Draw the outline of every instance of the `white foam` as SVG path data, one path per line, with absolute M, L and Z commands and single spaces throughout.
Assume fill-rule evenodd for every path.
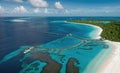
M 14 22 L 26 22 L 26 20 L 20 19 L 14 19 L 10 21 Z

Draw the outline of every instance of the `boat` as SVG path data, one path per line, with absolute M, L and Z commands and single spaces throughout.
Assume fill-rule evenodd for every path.
M 30 47 L 23 52 L 25 54 L 29 52 L 33 49 L 34 49 L 34 47 Z

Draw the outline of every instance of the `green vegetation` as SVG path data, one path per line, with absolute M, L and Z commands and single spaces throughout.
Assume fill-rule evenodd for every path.
M 120 42 L 120 21 L 109 21 L 95 20 L 68 20 L 68 22 L 73 22 L 82 23 L 86 23 L 99 26 L 100 27 L 104 30 L 103 31 L 101 35 L 102 37 L 109 40 L 114 41 Z

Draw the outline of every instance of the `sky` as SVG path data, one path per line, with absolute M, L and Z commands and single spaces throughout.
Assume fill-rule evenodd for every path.
M 120 16 L 120 0 L 0 0 L 0 16 Z

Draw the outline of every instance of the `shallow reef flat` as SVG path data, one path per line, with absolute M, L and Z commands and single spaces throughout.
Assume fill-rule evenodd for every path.
M 10 60 L 17 57 L 17 56 L 21 56 L 21 59 L 20 57 L 19 61 L 21 64 L 21 71 L 20 69 L 19 73 L 27 73 L 31 72 L 36 73 L 83 73 L 88 64 L 89 64 L 100 51 L 104 49 L 109 50 L 109 46 L 104 40 L 96 39 L 82 39 L 72 36 L 65 36 L 65 37 L 52 41 L 42 45 L 34 46 L 23 46 L 17 50 L 13 52 L 12 52 L 4 57 L 3 58 L 0 62 L 1 64 Z

